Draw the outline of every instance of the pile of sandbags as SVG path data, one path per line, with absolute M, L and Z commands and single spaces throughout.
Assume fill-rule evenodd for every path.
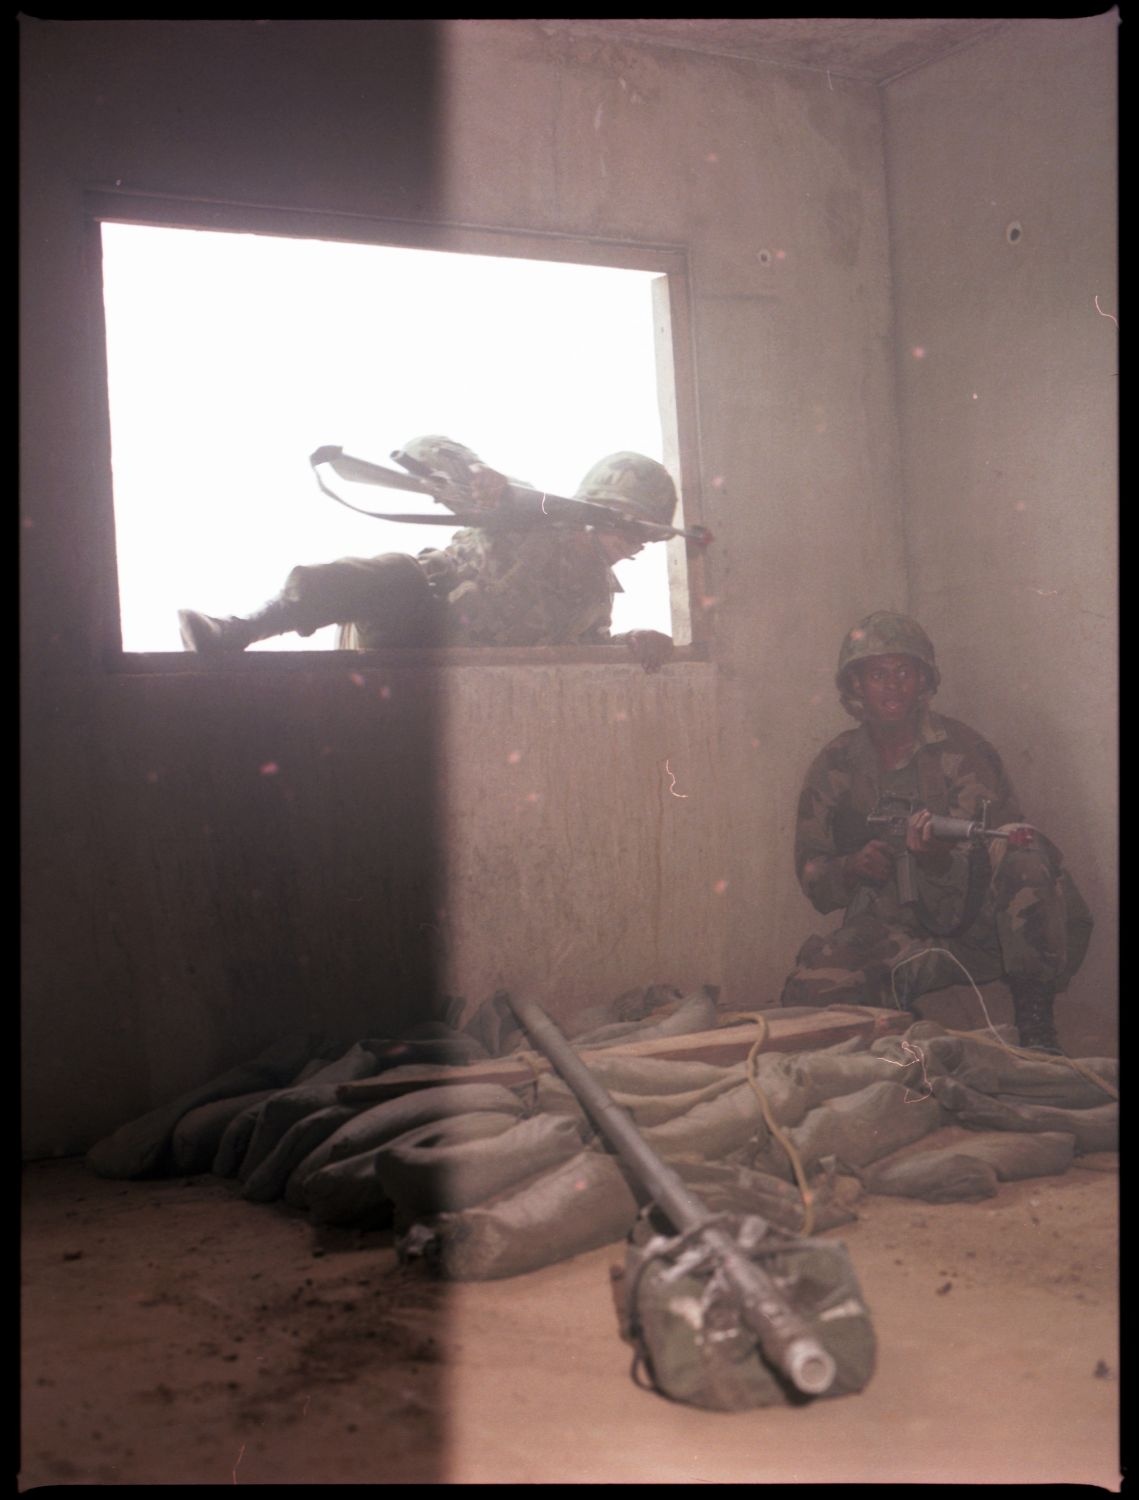
M 522 1041 L 497 1002 L 464 1034 L 435 1021 L 417 1037 L 337 1043 L 325 1037 L 288 1038 L 245 1065 L 127 1126 L 90 1150 L 88 1163 L 103 1176 L 206 1172 L 236 1179 L 251 1202 L 283 1201 L 320 1224 L 394 1229 L 401 1254 L 458 1280 L 516 1275 L 620 1239 L 652 1205 L 644 1185 L 630 1177 L 563 1080 L 545 1071 L 517 1087 L 457 1080 L 426 1087 L 412 1064 L 489 1056 L 485 1042 Z M 997 1036 L 950 1034 L 932 1022 L 917 1022 L 905 1034 L 791 1054 L 765 1053 L 730 1067 L 591 1050 L 590 1070 L 655 1151 L 714 1213 L 756 1215 L 793 1234 L 805 1225 L 801 1181 L 809 1186 L 812 1226 L 821 1231 L 855 1218 L 851 1204 L 862 1191 L 948 1202 L 990 1196 L 1001 1180 L 1063 1172 L 1078 1154 L 1116 1149 L 1118 1142 L 1117 1061 L 1027 1058 L 1005 1048 Z M 710 991 L 691 996 L 649 987 L 664 1015 L 637 1017 L 636 1006 L 587 1033 L 591 1048 L 619 1043 L 658 1027 L 708 1029 Z M 374 1104 L 346 1086 L 380 1074 L 404 1092 Z

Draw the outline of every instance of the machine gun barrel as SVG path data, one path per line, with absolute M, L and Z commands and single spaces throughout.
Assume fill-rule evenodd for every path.
M 834 1360 L 769 1278 L 712 1219 L 708 1210 L 675 1173 L 649 1146 L 627 1115 L 600 1084 L 544 1010 L 533 999 L 506 996 L 516 1016 L 571 1089 L 637 1179 L 679 1232 L 697 1233 L 718 1258 L 725 1279 L 734 1292 L 742 1321 L 751 1330 L 768 1362 L 804 1394 L 812 1396 L 823 1395 L 834 1382 L 838 1370 Z

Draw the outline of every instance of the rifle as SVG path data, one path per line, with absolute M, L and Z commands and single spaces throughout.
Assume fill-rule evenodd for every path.
M 963 931 L 977 915 L 988 875 L 988 864 L 982 853 L 988 841 L 1007 840 L 1012 844 L 1021 845 L 1031 842 L 1031 830 L 1021 827 L 1009 830 L 988 827 L 990 804 L 982 800 L 980 818 L 975 820 L 931 814 L 930 825 L 934 838 L 970 845 L 969 886 L 963 916 L 947 933 L 930 928 L 936 935 L 951 936 Z M 921 903 L 917 887 L 914 855 L 906 845 L 907 823 L 912 814 L 923 806 L 920 798 L 888 793 L 881 798 L 875 812 L 864 820 L 871 837 L 875 829 L 882 829 L 881 837 L 893 844 L 898 857 L 896 868 L 899 900 L 902 905 L 920 909 Z
M 512 482 L 491 505 L 474 505 L 469 491 L 398 449 L 390 455 L 407 473 L 346 455 L 340 447 L 325 445 L 312 452 L 309 459 L 321 491 L 347 508 L 376 519 L 445 526 L 467 525 L 485 530 L 527 530 L 553 526 L 618 532 L 645 543 L 679 536 L 696 545 L 707 546 L 713 537 L 706 527 L 677 528 L 632 517 L 617 508 L 599 502 L 561 497 Z M 326 464 L 343 479 L 426 495 L 448 509 L 448 514 L 413 515 L 370 511 L 351 504 L 330 488 L 317 471 Z
M 868 1314 L 842 1245 L 796 1238 L 771 1228 L 760 1216 L 713 1216 L 673 1169 L 663 1162 L 586 1066 L 539 1004 L 529 999 L 507 995 L 516 1016 L 577 1097 L 630 1172 L 678 1234 L 656 1237 L 642 1247 L 630 1244 L 627 1268 L 628 1290 L 623 1320 L 657 1387 L 666 1394 L 704 1406 L 730 1409 L 849 1392 L 864 1385 L 873 1367 L 874 1345 Z M 698 1296 L 687 1295 L 693 1277 Z M 756 1262 L 767 1260 L 770 1273 Z

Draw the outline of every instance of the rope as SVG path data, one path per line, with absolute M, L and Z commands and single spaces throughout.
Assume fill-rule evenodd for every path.
M 529 1066 L 533 1075 L 534 1097 L 530 1109 L 536 1108 L 538 1103 L 538 1093 L 540 1081 L 546 1070 L 538 1062 L 543 1061 L 536 1052 L 531 1049 L 521 1049 L 511 1055 L 518 1058 Z M 520 1085 L 524 1087 L 528 1085 Z
M 932 953 L 939 953 L 949 957 L 965 975 L 976 996 L 989 1029 L 993 1034 L 992 1040 L 975 1032 L 958 1031 L 946 1028 L 949 1035 L 971 1038 L 985 1045 L 996 1046 L 1015 1058 L 1063 1063 L 1100 1088 L 1111 1097 L 1118 1100 L 1118 1090 L 1079 1060 L 1060 1055 L 1010 1045 L 1001 1038 L 992 1020 L 980 991 L 972 976 L 959 958 L 948 949 L 935 947 L 926 949 L 902 959 L 892 967 L 890 973 L 892 995 L 896 1009 L 903 1009 L 898 999 L 894 976 L 898 968 Z
M 742 1013 L 755 1022 L 758 1029 L 758 1035 L 748 1054 L 746 1065 L 746 1079 L 758 1101 L 764 1119 L 771 1134 L 783 1148 L 791 1163 L 804 1206 L 804 1217 L 799 1232 L 808 1237 L 814 1228 L 814 1195 L 807 1181 L 801 1159 L 793 1143 L 773 1117 L 767 1100 L 755 1077 L 755 1060 L 768 1034 L 768 1024 L 762 1013 Z

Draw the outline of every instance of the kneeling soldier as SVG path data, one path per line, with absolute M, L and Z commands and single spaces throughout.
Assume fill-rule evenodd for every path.
M 851 629 L 841 647 L 836 682 L 844 708 L 861 723 L 833 739 L 813 761 L 800 796 L 795 847 L 796 870 L 802 888 L 818 912 L 844 911 L 842 926 L 828 936 L 812 935 L 803 945 L 780 998 L 785 1005 L 852 1003 L 910 1006 L 919 995 L 962 982 L 961 965 L 977 984 L 1003 978 L 1011 992 L 1021 1045 L 1050 1053 L 1060 1052 L 1053 1016 L 1054 996 L 1065 988 L 1085 957 L 1093 920 L 1055 845 L 1024 819 L 997 751 L 968 725 L 933 712 L 928 704 L 941 681 L 932 644 L 919 623 L 903 615 L 878 611 Z M 937 837 L 939 817 L 972 821 L 978 833 L 968 842 Z M 900 839 L 878 837 L 873 819 L 886 808 L 907 810 L 896 823 Z

